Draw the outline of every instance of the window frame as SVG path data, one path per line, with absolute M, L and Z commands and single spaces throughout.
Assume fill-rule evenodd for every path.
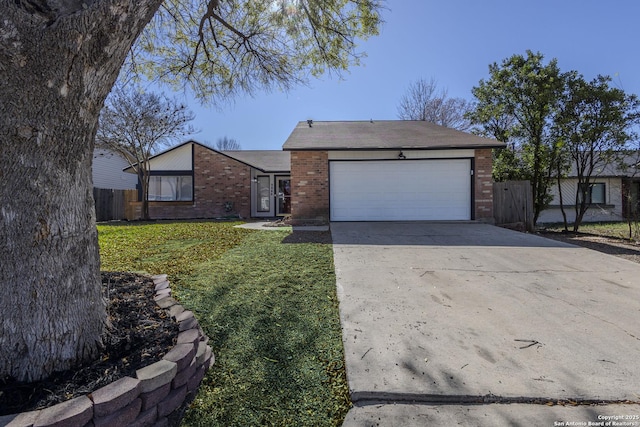
M 586 203 L 589 205 L 593 204 L 602 205 L 606 205 L 606 183 L 602 182 L 592 182 L 594 183 L 589 183 L 589 187 L 587 191 L 587 199 Z M 602 196 L 601 201 L 593 201 L 594 187 L 597 186 L 602 188 L 601 192 Z M 583 193 L 582 188 L 579 188 L 577 195 L 577 204 L 580 204 L 582 201 L 582 195 Z M 581 182 L 580 187 L 584 186 L 585 184 Z
M 194 186 L 194 174 L 189 171 L 153 171 L 149 177 L 149 187 L 146 196 L 148 202 L 157 203 L 170 203 L 183 202 L 192 203 L 194 200 L 195 187 Z M 150 198 L 151 194 L 152 182 L 153 178 L 176 178 L 176 183 L 175 187 L 174 198 L 169 200 L 167 199 L 154 199 Z M 180 177 L 181 178 L 189 178 L 191 181 L 190 199 L 181 199 L 177 198 L 177 190 Z

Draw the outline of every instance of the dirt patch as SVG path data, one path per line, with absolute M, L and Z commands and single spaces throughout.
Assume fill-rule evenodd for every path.
M 21 383 L 8 378 L 0 379 L 0 415 L 6 415 L 45 408 L 70 399 L 88 394 L 124 376 L 135 377 L 136 370 L 160 360 L 175 344 L 178 333 L 178 324 L 162 309 L 156 305 L 153 298 L 155 293 L 153 281 L 149 277 L 127 273 L 113 273 L 102 273 L 103 291 L 108 300 L 107 311 L 110 325 L 102 336 L 104 347 L 102 354 L 99 359 L 75 369 L 56 373 L 44 380 L 32 383 Z
M 282 241 L 284 243 L 309 243 L 328 244 L 332 244 L 332 237 L 330 231 L 294 231 L 285 237 Z
M 590 234 L 569 232 L 568 233 L 547 231 L 541 231 L 538 234 L 544 237 L 587 248 L 629 260 L 640 264 L 640 244 L 623 239 Z

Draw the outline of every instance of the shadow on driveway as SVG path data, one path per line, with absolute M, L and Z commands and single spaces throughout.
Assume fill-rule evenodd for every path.
M 469 403 L 474 399 L 511 402 L 580 400 L 593 401 L 637 401 L 640 372 L 637 356 L 640 352 L 640 264 L 537 236 L 477 223 L 332 223 L 333 248 L 349 385 L 354 401 L 394 400 L 403 396 L 421 402 L 438 401 Z
M 441 222 L 334 222 L 331 226 L 334 244 L 347 245 L 362 245 L 405 246 L 409 245 L 426 246 L 477 246 L 490 247 L 494 246 L 521 247 L 575 247 L 572 245 L 529 234 L 516 232 L 486 224 L 477 223 L 455 222 L 451 223 Z

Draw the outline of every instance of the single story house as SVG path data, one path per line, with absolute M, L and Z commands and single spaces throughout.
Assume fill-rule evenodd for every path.
M 292 217 L 294 221 L 385 221 L 408 220 L 474 220 L 493 221 L 492 166 L 492 149 L 505 146 L 500 142 L 423 121 L 371 121 L 299 122 L 282 148 L 291 153 Z
M 426 220 L 473 220 L 493 222 L 492 164 L 492 149 L 505 146 L 500 142 L 422 121 L 339 121 L 315 122 L 310 120 L 298 123 L 280 151 L 218 151 L 191 140 L 151 158 L 150 213 L 152 218 L 205 218 L 236 215 L 245 218 L 273 217 L 290 215 L 293 222 Z
M 622 162 L 628 166 L 622 168 L 616 164 L 609 164 L 596 171 L 590 180 L 589 197 L 590 206 L 583 218 L 583 222 L 619 221 L 631 217 L 637 217 L 640 207 L 640 155 L 636 153 L 627 157 Z M 569 172 L 567 177 L 561 179 L 561 185 L 563 205 L 569 224 L 575 221 L 575 212 L 576 198 L 578 191 L 578 180 L 575 168 Z M 553 199 L 549 207 L 540 213 L 538 223 L 551 223 L 564 222 L 560 206 L 558 184 L 552 187 L 551 192 Z
M 290 168 L 289 153 L 276 150 L 219 151 L 195 141 L 190 140 L 154 156 L 150 160 L 149 209 L 150 217 L 156 219 L 186 219 L 237 216 L 244 218 L 276 217 L 290 214 Z M 132 168 L 127 168 L 127 172 L 132 172 Z

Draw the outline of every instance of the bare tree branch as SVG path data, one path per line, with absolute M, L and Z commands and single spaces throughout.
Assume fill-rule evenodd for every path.
M 143 219 L 149 219 L 149 215 L 147 198 L 150 173 L 149 168 L 149 160 L 160 148 L 168 146 L 172 142 L 179 138 L 196 132 L 188 123 L 194 119 L 194 114 L 183 105 L 162 95 L 158 95 L 154 93 L 145 93 L 134 87 L 126 90 L 121 87 L 116 87 L 107 100 L 100 117 L 100 124 L 96 138 L 96 142 L 102 146 L 106 146 L 120 153 L 129 160 L 130 165 L 139 177 L 142 185 Z
M 437 86 L 437 82 L 432 78 L 428 81 L 421 78 L 410 84 L 401 99 L 398 105 L 398 117 L 403 120 L 411 120 L 428 121 L 443 126 L 460 130 L 470 130 L 471 124 L 465 116 L 472 108 L 472 103 L 461 98 L 449 98 L 446 89 L 438 91 Z
M 221 151 L 228 151 L 241 150 L 241 145 L 233 138 L 229 138 L 226 136 L 218 139 L 215 146 L 216 150 Z
M 305 83 L 310 75 L 346 70 L 350 64 L 357 64 L 362 55 L 356 52 L 356 40 L 376 34 L 382 21 L 380 15 L 383 0 L 283 0 L 263 1 L 241 0 L 210 1 L 186 0 L 166 0 L 165 5 L 140 39 L 139 45 L 142 56 L 138 61 L 138 70 L 143 70 L 148 78 L 159 79 L 178 88 L 188 84 L 204 103 L 215 103 L 239 92 L 252 94 L 258 89 L 270 90 L 276 88 L 287 91 L 293 84 Z

